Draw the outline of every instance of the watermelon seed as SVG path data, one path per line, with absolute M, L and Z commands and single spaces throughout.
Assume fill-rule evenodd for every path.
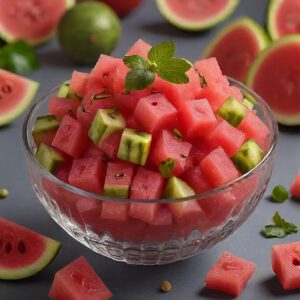
M 12 250 L 12 244 L 9 242 L 5 245 L 4 250 L 5 255 L 6 254 L 10 254 Z
M 6 84 L 1 87 L 1 91 L 5 94 L 10 94 L 12 92 L 12 88 L 11 85 L 7 84 Z
M 24 254 L 26 251 L 26 247 L 23 241 L 21 240 L 18 245 L 18 249 L 21 254 Z
M 181 158 L 187 159 L 186 158 L 188 157 L 183 154 L 180 154 Z
M 122 172 L 118 173 L 115 175 L 116 180 L 117 179 L 120 179 L 124 177 L 126 175 Z
M 292 262 L 294 266 L 300 266 L 300 260 L 298 258 L 294 258 Z
M 159 104 L 156 102 L 152 102 L 151 105 L 156 106 Z
M 104 73 L 103 75 L 103 79 L 105 79 L 109 77 L 109 74 L 108 73 Z

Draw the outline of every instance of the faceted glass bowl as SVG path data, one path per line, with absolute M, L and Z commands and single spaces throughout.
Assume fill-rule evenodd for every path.
M 269 146 L 264 158 L 257 167 L 232 182 L 202 194 L 182 199 L 151 199 L 146 204 L 144 200 L 114 199 L 81 190 L 61 181 L 43 169 L 34 157 L 35 145 L 32 136 L 32 130 L 37 116 L 46 114 L 48 99 L 57 93 L 58 88 L 54 89 L 37 101 L 28 114 L 24 122 L 23 131 L 23 139 L 27 164 L 33 188 L 38 198 L 53 219 L 71 236 L 92 250 L 115 260 L 138 265 L 154 265 L 171 263 L 191 257 L 223 240 L 232 233 L 252 214 L 265 192 L 273 170 L 278 134 L 278 127 L 269 107 L 259 96 L 237 81 L 230 79 L 230 84 L 240 88 L 243 93 L 256 101 L 255 110 L 271 131 L 267 142 Z M 204 210 L 206 217 L 192 218 L 188 221 L 180 222 L 169 225 L 150 225 L 134 219 L 123 220 L 101 219 L 101 207 L 109 202 L 112 207 L 128 209 L 129 204 L 139 202 L 143 205 L 152 205 L 150 203 L 159 203 L 162 207 L 171 202 L 186 205 L 192 205 L 196 200 Z

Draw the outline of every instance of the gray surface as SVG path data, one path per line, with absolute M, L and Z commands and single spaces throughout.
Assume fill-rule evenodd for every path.
M 247 259 L 254 261 L 257 265 L 257 271 L 240 299 L 300 299 L 300 293 L 289 293 L 283 292 L 271 270 L 271 246 L 276 243 L 294 241 L 298 239 L 300 235 L 293 235 L 283 240 L 265 240 L 258 233 L 269 220 L 278 208 L 283 216 L 300 224 L 299 219 L 300 204 L 290 201 L 282 205 L 272 204 L 267 199 L 262 200 L 254 215 L 234 234 L 222 243 L 192 259 L 166 266 L 148 267 L 129 266 L 122 263 L 118 263 L 94 253 L 74 240 L 55 224 L 38 201 L 31 188 L 25 164 L 20 137 L 23 116 L 10 126 L 0 129 L 0 184 L 9 189 L 11 193 L 9 199 L 0 203 L 0 215 L 57 239 L 63 242 L 63 248 L 56 260 L 46 269 L 34 278 L 17 282 L 0 282 L 0 300 L 37 300 L 48 299 L 47 294 L 55 272 L 66 264 L 81 255 L 85 256 L 111 289 L 115 295 L 113 299 L 120 300 L 139 300 L 168 299 L 179 300 L 186 299 L 190 300 L 199 299 L 231 299 L 218 293 L 210 292 L 204 289 L 203 280 L 206 273 L 212 264 L 224 250 L 228 250 Z M 200 54 L 205 44 L 213 35 L 216 30 L 203 34 L 186 34 L 166 24 L 155 9 L 154 1 L 146 0 L 142 8 L 125 20 L 123 26 L 124 32 L 121 43 L 114 54 L 121 55 L 137 38 L 142 37 L 152 43 L 172 39 L 177 42 L 178 54 L 194 61 Z M 87 70 L 74 65 L 63 56 L 55 42 L 38 50 L 43 64 L 40 70 L 34 73 L 31 77 L 41 82 L 40 96 L 61 81 L 69 77 L 72 69 Z M 299 134 L 299 129 L 291 130 L 281 129 L 277 164 L 268 191 L 276 184 L 280 183 L 289 186 L 295 173 L 300 170 L 299 149 L 300 145 Z M 246 14 L 262 22 L 264 17 L 267 0 L 241 0 L 241 4 L 233 17 Z M 169 294 L 161 294 L 159 290 L 160 282 L 165 279 L 171 280 L 174 288 L 173 292 Z

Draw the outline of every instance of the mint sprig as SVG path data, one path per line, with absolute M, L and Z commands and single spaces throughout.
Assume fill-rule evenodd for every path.
M 268 225 L 267 224 L 262 232 L 262 234 L 267 238 L 283 238 L 290 234 L 297 233 L 298 231 L 298 227 L 296 224 L 288 222 L 283 219 L 277 211 L 273 216 L 273 220 L 274 224 Z
M 169 42 L 164 42 L 152 47 L 149 51 L 147 60 L 138 55 L 126 56 L 123 59 L 124 64 L 132 70 L 127 73 L 125 81 L 125 87 L 127 91 L 142 90 L 151 85 L 155 79 L 155 74 L 167 81 L 177 84 L 185 84 L 189 82 L 189 78 L 185 73 L 192 67 L 191 63 L 184 59 L 174 57 L 175 51 L 175 43 L 171 41 Z

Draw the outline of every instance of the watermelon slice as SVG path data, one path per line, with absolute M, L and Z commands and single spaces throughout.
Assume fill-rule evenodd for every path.
M 270 36 L 274 41 L 284 36 L 292 34 L 296 34 L 300 33 L 300 25 L 299 21 L 300 5 L 299 1 L 295 0 L 270 0 L 268 9 L 267 24 L 267 28 Z
M 260 51 L 268 45 L 268 38 L 262 27 L 257 22 L 250 18 L 245 17 L 234 21 L 222 29 L 204 51 L 204 57 L 216 57 L 224 74 L 232 77 L 244 83 L 249 67 Z
M 9 280 L 16 280 L 26 278 L 34 275 L 44 269 L 57 255 L 61 245 L 60 243 L 44 236 L 33 231 L 2 218 L 0 218 L 0 279 Z
M 70 89 L 75 95 L 79 97 L 83 97 L 85 95 L 86 91 L 90 76 L 88 73 L 79 72 L 77 71 L 73 71 L 70 85 Z
M 70 299 L 75 300 L 80 300 L 84 299 L 88 300 L 107 300 L 111 298 L 112 294 L 111 292 L 97 274 L 87 262 L 84 257 L 80 257 L 56 273 L 52 286 L 49 292 L 49 298 L 56 300 L 66 300 Z
M 272 248 L 272 266 L 273 270 L 277 276 L 284 290 L 299 289 L 300 287 L 300 242 L 295 242 L 293 243 L 274 245 Z
M 236 256 L 228 252 L 224 252 L 217 262 L 212 266 L 205 279 L 206 287 L 212 289 L 224 292 L 234 296 L 239 296 L 243 291 L 245 287 L 249 280 L 255 272 L 256 268 L 255 264 L 251 262 Z
M 0 3 L 1 7 L 5 7 L 7 9 L 0 11 L 0 35 L 6 42 L 10 42 L 21 39 L 35 45 L 45 42 L 51 37 L 52 37 L 61 18 L 67 9 L 74 5 L 75 1 L 73 0 L 62 0 L 40 1 L 29 0 L 25 2 L 21 0 L 12 1 L 8 0 L 1 0 Z
M 275 42 L 268 48 L 261 52 L 261 54 L 257 57 L 249 71 L 247 78 L 247 85 L 258 93 L 270 106 L 277 120 L 281 124 L 291 126 L 296 125 L 300 125 L 300 103 L 299 99 L 300 93 L 300 86 L 299 82 L 300 74 L 300 66 L 294 62 L 300 59 L 300 35 L 289 35 Z
M 300 173 L 298 173 L 294 179 L 294 180 L 291 186 L 290 191 L 292 195 L 296 198 L 299 198 L 300 200 Z
M 200 31 L 208 29 L 213 27 L 227 18 L 231 15 L 239 3 L 239 0 L 221 0 L 213 1 L 207 0 L 203 1 L 198 1 L 194 0 L 186 2 L 181 0 L 156 0 L 157 6 L 160 12 L 170 23 L 179 28 L 184 30 L 193 31 Z
M 144 58 L 145 59 L 147 59 L 149 50 L 151 49 L 151 45 L 144 41 L 145 40 L 139 39 L 131 46 L 131 47 L 125 55 L 125 56 L 138 55 Z
M 75 117 L 78 109 L 80 105 L 80 100 L 78 99 L 74 99 L 62 98 L 54 96 L 50 99 L 48 107 L 48 113 L 53 115 L 56 116 L 59 120 L 63 118 L 65 115 L 69 115 L 73 117 Z
M 9 123 L 15 119 L 26 110 L 26 109 L 30 104 L 35 96 L 36 93 L 39 86 L 39 83 L 25 78 L 7 71 L 0 69 L 0 127 Z

